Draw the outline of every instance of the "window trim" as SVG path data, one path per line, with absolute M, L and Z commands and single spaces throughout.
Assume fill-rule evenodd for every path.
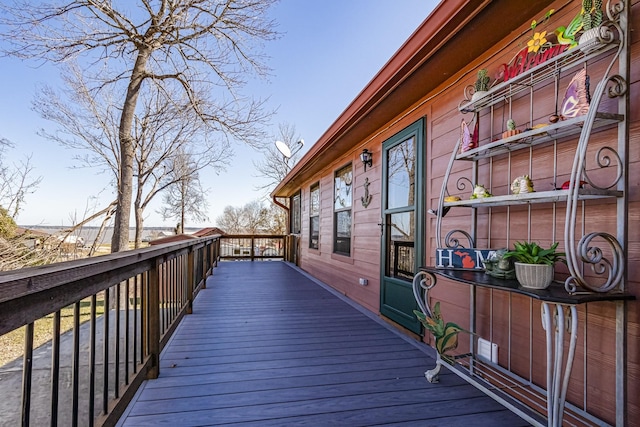
M 338 255 L 347 257 L 351 257 L 352 249 L 353 211 L 353 166 L 351 162 L 334 171 L 333 200 L 333 236 L 332 234 L 333 242 L 332 253 Z M 336 200 L 338 189 L 337 185 L 336 185 L 338 178 L 345 169 L 349 169 L 351 174 L 351 181 L 347 184 L 349 195 L 349 205 L 341 208 L 336 208 Z M 337 249 L 338 235 L 338 214 L 343 213 L 344 212 L 348 212 L 350 221 L 349 228 L 349 233 L 348 237 L 349 243 L 348 251 L 346 252 Z
M 320 210 L 321 212 L 320 203 L 320 183 L 316 182 L 310 186 L 309 195 L 309 249 L 319 250 L 320 246 L 319 237 L 320 239 Z M 316 244 L 313 245 L 314 240 L 313 229 L 313 222 L 314 218 L 317 218 L 317 227 L 315 239 Z M 314 194 L 317 190 L 317 210 L 315 213 L 313 209 Z
M 290 197 L 290 205 L 289 226 L 289 230 L 290 234 L 301 234 L 302 222 L 302 195 L 300 190 L 296 193 Z M 297 203 L 295 202 L 297 198 Z M 296 230 L 296 225 L 298 226 Z M 297 225 L 296 223 L 297 218 Z

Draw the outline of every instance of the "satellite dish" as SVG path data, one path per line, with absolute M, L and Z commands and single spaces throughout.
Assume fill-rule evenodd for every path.
M 292 153 L 290 149 L 287 145 L 287 144 L 279 140 L 275 142 L 276 147 L 281 154 L 286 158 L 289 159 L 292 155 Z

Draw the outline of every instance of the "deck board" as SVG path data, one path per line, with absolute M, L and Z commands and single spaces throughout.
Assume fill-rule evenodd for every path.
M 119 422 L 120 426 L 196 426 L 211 425 L 284 426 L 523 426 L 527 423 L 450 372 L 443 371 L 439 384 L 429 384 L 422 374 L 435 363 L 421 348 L 388 326 L 371 318 L 286 263 L 280 262 L 222 262 L 194 302 L 194 313 L 184 318 L 161 357 L 159 378 L 145 383 Z

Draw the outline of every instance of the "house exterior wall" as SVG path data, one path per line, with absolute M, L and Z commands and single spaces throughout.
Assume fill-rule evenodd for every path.
M 464 117 L 458 109 L 465 87 L 474 81 L 477 68 L 496 70 L 525 46 L 532 20 L 539 19 L 550 9 L 555 9 L 554 22 L 569 22 L 580 8 L 580 2 L 557 1 L 523 21 L 519 28 L 499 43 L 486 46 L 485 54 L 469 61 L 468 66 L 453 73 L 448 80 L 385 125 L 374 129 L 341 157 L 325 165 L 321 171 L 301 184 L 302 198 L 301 267 L 308 272 L 375 313 L 379 313 L 380 287 L 382 143 L 421 118 L 425 119 L 425 157 L 426 183 L 424 196 L 427 208 L 436 208 L 446 168 L 460 132 L 460 121 Z M 544 363 L 546 357 L 544 335 L 540 325 L 540 303 L 527 297 L 503 292 L 478 289 L 478 334 L 487 336 L 501 348 L 500 363 L 535 383 L 544 385 L 546 381 Z M 578 310 L 582 329 L 567 399 L 578 405 L 586 404 L 589 412 L 611 423 L 615 423 L 615 305 L 607 302 L 580 305 Z M 630 82 L 629 148 L 627 154 L 629 164 L 628 219 L 625 230 L 628 239 L 626 291 L 640 297 L 640 184 L 638 169 L 640 162 L 640 34 L 640 1 L 632 1 L 630 44 L 631 69 Z M 478 247 L 503 247 L 517 240 L 549 240 L 549 229 L 559 231 L 556 240 L 563 241 L 564 213 L 552 217 L 547 206 L 537 206 L 530 209 L 480 211 L 478 219 Z M 353 165 L 352 243 L 351 256 L 347 257 L 333 254 L 333 173 L 349 162 Z M 629 425 L 640 425 L 640 303 L 628 302 L 627 355 L 627 400 Z M 432 294 L 434 301 L 440 301 L 445 319 L 469 328 L 469 286 L 442 279 Z M 555 154 L 552 147 L 542 148 L 535 157 L 536 188 L 544 189 L 553 173 L 553 159 L 557 156 L 557 168 L 570 171 L 576 144 L 559 144 Z M 586 230 L 600 230 L 616 235 L 616 202 L 588 203 L 588 212 L 578 226 Z M 309 249 L 309 189 L 316 182 L 321 184 L 320 249 Z M 435 216 L 425 217 L 425 236 L 416 236 L 425 242 L 426 259 L 418 263 L 434 266 L 437 243 Z M 594 157 L 597 149 L 609 145 L 617 136 L 614 128 L 595 133 L 590 143 L 589 155 Z M 534 115 L 540 120 L 554 110 L 553 98 L 548 87 L 536 101 Z M 481 162 L 479 170 L 479 182 L 493 181 L 493 188 L 507 188 L 513 176 L 489 176 Z M 451 212 L 447 218 L 447 228 L 469 229 L 469 214 Z M 359 155 L 364 147 L 373 153 L 373 166 L 364 171 Z M 527 170 L 528 152 L 514 155 L 510 164 Z M 363 182 L 368 177 L 371 203 L 365 208 L 360 199 L 364 194 Z M 465 166 L 455 165 L 453 177 L 461 176 L 468 172 Z M 521 123 L 528 120 L 515 110 L 514 118 Z M 502 116 L 493 124 L 498 130 L 504 123 Z M 368 279 L 368 286 L 359 286 L 359 278 Z M 461 340 L 461 352 L 467 351 L 466 340 Z M 559 266 L 559 276 L 566 277 L 567 271 Z M 601 70 L 604 64 L 593 64 L 593 71 Z M 458 46 L 463 55 L 465 46 Z

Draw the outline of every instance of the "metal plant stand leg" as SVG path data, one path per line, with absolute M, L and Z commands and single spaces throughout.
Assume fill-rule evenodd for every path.
M 439 374 L 442 366 L 442 362 L 441 358 L 439 354 L 437 354 L 436 361 L 436 366 L 432 369 L 425 371 L 424 375 L 427 380 L 431 383 L 438 383 L 439 381 Z
M 566 396 L 576 348 L 578 325 L 577 309 L 575 305 L 566 306 L 561 304 L 542 302 L 542 325 L 546 333 L 547 363 L 546 373 L 547 383 L 547 401 L 548 427 L 561 427 L 562 423 Z M 570 333 L 570 340 L 566 363 L 563 371 L 565 327 Z M 565 317 L 565 306 L 569 311 Z
M 412 287 L 415 299 L 421 311 L 426 315 L 430 317 L 432 316 L 432 312 L 429 306 L 429 301 L 428 292 L 434 287 L 437 282 L 436 278 L 432 273 L 428 273 L 420 270 L 413 278 L 413 285 Z M 436 359 L 436 366 L 432 369 L 426 371 L 424 375 L 427 380 L 431 383 L 439 383 L 439 374 L 443 363 L 440 354 L 437 354 Z

